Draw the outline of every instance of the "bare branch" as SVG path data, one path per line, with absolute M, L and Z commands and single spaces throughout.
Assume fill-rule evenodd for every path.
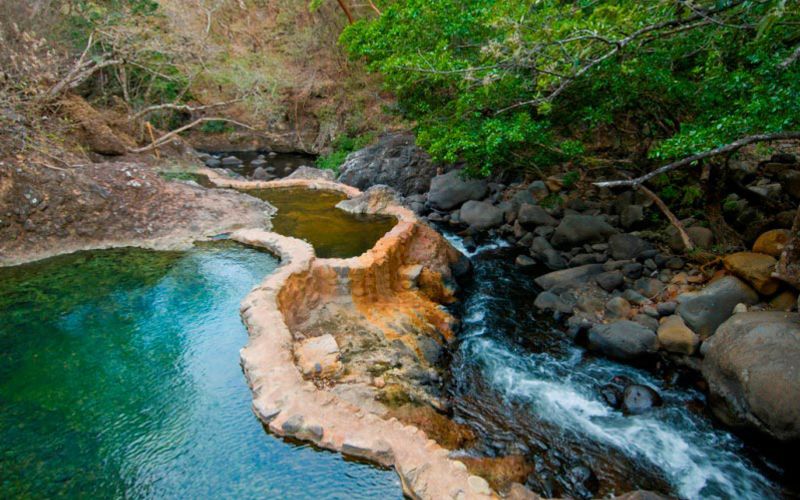
M 635 186 L 651 199 L 656 204 L 672 225 L 672 226 L 676 228 L 687 251 L 693 251 L 694 247 L 682 224 L 663 201 L 653 192 L 643 185 Z
M 226 106 L 241 101 L 243 98 L 237 98 L 232 100 L 200 106 L 194 107 L 188 105 L 174 104 L 172 103 L 156 105 L 145 108 L 133 115 L 130 119 L 133 120 L 137 120 L 147 115 L 147 114 L 167 109 L 192 113 L 194 112 L 216 108 Z
M 790 56 L 785 59 L 779 66 L 782 69 L 786 69 L 794 63 L 800 59 L 800 45 L 798 45 Z
M 636 187 L 649 180 L 657 176 L 704 159 L 711 157 L 734 152 L 743 147 L 753 143 L 766 142 L 781 140 L 800 139 L 800 131 L 784 132 L 746 136 L 726 145 L 686 157 L 682 159 L 663 166 L 649 173 L 633 179 L 627 179 L 611 181 L 605 181 L 593 183 L 599 187 L 610 187 L 629 186 Z
M 202 117 L 190 123 L 163 135 L 151 143 L 150 145 L 139 148 L 129 148 L 127 152 L 134 153 L 141 153 L 149 151 L 164 145 L 172 138 L 183 132 L 203 123 L 213 121 L 221 121 L 233 124 L 246 129 L 256 131 L 254 127 L 234 120 L 221 117 Z

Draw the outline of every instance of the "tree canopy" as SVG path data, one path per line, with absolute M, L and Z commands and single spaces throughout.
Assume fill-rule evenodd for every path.
M 352 56 L 366 59 L 370 69 L 384 75 L 386 84 L 398 97 L 400 112 L 416 122 L 418 140 L 436 159 L 449 162 L 464 161 L 473 173 L 486 174 L 504 167 L 541 167 L 579 157 L 591 146 L 593 130 L 624 121 L 648 138 L 644 153 L 652 160 L 667 161 L 728 144 L 743 136 L 800 130 L 800 6 L 797 0 L 514 0 L 397 0 L 382 6 L 380 17 L 359 20 L 344 31 L 341 40 Z

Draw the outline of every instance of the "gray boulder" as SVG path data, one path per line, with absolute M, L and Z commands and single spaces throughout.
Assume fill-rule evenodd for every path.
M 434 177 L 431 181 L 430 190 L 428 194 L 428 201 L 433 208 L 440 210 L 450 210 L 459 206 L 463 203 L 470 200 L 479 200 L 484 198 L 489 190 L 485 180 L 473 179 L 462 179 L 461 175 L 461 171 L 454 170 L 453 171 Z
M 520 208 L 517 215 L 517 219 L 524 228 L 531 229 L 540 226 L 554 226 L 558 225 L 558 221 L 548 213 L 541 206 L 524 203 Z
M 638 258 L 643 253 L 652 249 L 652 245 L 645 240 L 635 235 L 634 234 L 614 234 L 609 239 L 609 250 L 612 257 L 617 260 L 630 260 Z
M 437 166 L 431 160 L 429 155 L 415 145 L 414 135 L 407 133 L 392 133 L 383 136 L 376 144 L 351 153 L 340 167 L 339 181 L 363 190 L 377 184 L 388 185 L 405 196 L 427 192 L 430 187 L 431 180 L 437 173 Z
M 254 170 L 252 175 L 252 179 L 255 180 L 265 181 L 270 180 L 274 178 L 274 176 L 268 172 L 264 167 L 259 167 Z
M 604 271 L 602 264 L 589 264 L 583 266 L 556 271 L 540 276 L 534 280 L 536 285 L 546 290 L 578 283 L 585 283 L 592 277 Z
M 326 180 L 334 180 L 334 172 L 330 170 L 326 170 L 308 166 L 301 166 L 296 169 L 288 176 L 285 178 L 290 179 Z
M 242 164 L 242 160 L 234 156 L 228 156 L 223 158 L 222 157 L 221 164 L 223 166 L 227 166 L 225 167 L 234 166 L 238 166 Z
M 718 327 L 732 315 L 734 307 L 740 303 L 751 305 L 758 301 L 758 294 L 744 282 L 733 276 L 726 276 L 713 282 L 700 291 L 682 294 L 678 298 L 677 312 L 689 327 L 704 340 L 714 334 Z
M 657 336 L 653 331 L 635 322 L 625 320 L 612 323 L 596 325 L 588 333 L 589 347 L 612 358 L 624 361 L 631 361 L 648 354 L 655 353 L 657 349 Z
M 617 231 L 602 218 L 597 216 L 571 214 L 564 217 L 556 229 L 551 241 L 556 247 L 572 247 L 588 243 L 593 243 L 605 241 L 610 236 Z
M 483 230 L 498 226 L 502 224 L 504 219 L 504 214 L 502 210 L 487 202 L 470 200 L 463 204 L 459 213 L 459 218 L 461 222 L 477 230 Z
M 705 342 L 702 372 L 709 385 L 710 405 L 715 415 L 728 425 L 753 429 L 779 440 L 794 443 L 800 442 L 800 353 L 800 314 L 780 312 L 748 312 L 735 315 L 720 326 L 715 335 Z

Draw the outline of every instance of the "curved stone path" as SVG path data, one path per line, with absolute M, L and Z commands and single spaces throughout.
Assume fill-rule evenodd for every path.
M 264 248 L 280 257 L 283 265 L 249 293 L 241 304 L 241 314 L 250 336 L 248 345 L 240 351 L 242 366 L 254 396 L 254 411 L 273 433 L 311 442 L 318 446 L 394 468 L 400 477 L 404 492 L 410 498 L 437 499 L 481 499 L 498 497 L 483 478 L 470 474 L 463 463 L 450 458 L 448 452 L 416 427 L 403 424 L 395 418 L 385 419 L 356 406 L 304 379 L 294 360 L 294 338 L 291 327 L 320 302 L 343 295 L 359 295 L 350 290 L 352 282 L 366 282 L 352 277 L 368 275 L 374 282 L 360 295 L 373 295 L 393 280 L 387 263 L 394 259 L 404 244 L 414 246 L 412 241 L 421 232 L 419 223 L 412 211 L 379 196 L 365 200 L 368 206 L 343 207 L 350 210 L 395 215 L 399 223 L 369 251 L 361 256 L 348 259 L 316 259 L 312 246 L 301 240 L 258 229 L 243 229 L 232 234 L 231 239 L 247 245 Z M 216 186 L 243 189 L 294 187 L 337 190 L 353 199 L 362 193 L 357 189 L 324 179 L 287 179 L 265 182 L 228 179 L 211 170 L 203 172 Z M 447 252 L 429 254 L 432 259 L 455 258 Z M 431 251 L 428 242 L 418 247 L 417 252 Z M 443 317 L 448 313 L 434 307 Z

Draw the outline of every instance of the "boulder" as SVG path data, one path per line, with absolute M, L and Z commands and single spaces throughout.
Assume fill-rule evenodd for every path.
M 558 225 L 558 221 L 548 213 L 541 206 L 524 203 L 520 208 L 517 215 L 517 219 L 522 226 L 528 229 L 532 229 L 539 226 L 554 226 Z
M 301 166 L 296 169 L 288 176 L 285 178 L 290 179 L 322 180 L 334 180 L 334 172 L 331 170 L 320 169 L 308 166 Z
M 229 167 L 234 166 L 238 166 L 242 164 L 242 160 L 237 157 L 230 155 L 232 156 L 227 156 L 222 158 L 221 161 L 222 166 Z
M 795 199 L 800 198 L 800 171 L 796 170 L 788 170 L 781 173 L 779 177 L 783 190 Z
M 552 237 L 551 241 L 555 246 L 564 248 L 573 247 L 587 243 L 592 243 L 603 242 L 611 235 L 616 233 L 616 230 L 605 221 L 602 217 L 585 215 L 570 214 L 566 216 L 557 227 Z
M 477 230 L 483 230 L 498 226 L 503 223 L 503 211 L 487 202 L 470 200 L 463 204 L 459 213 L 459 218 L 461 222 Z
M 525 255 L 518 255 L 515 260 L 515 264 L 521 268 L 526 269 L 530 268 L 535 267 L 537 263 L 536 260 L 529 256 Z
M 691 292 L 683 294 L 678 297 L 678 306 L 676 310 L 688 326 L 703 339 L 710 337 L 722 323 L 730 317 L 735 306 L 740 303 L 752 305 L 758 301 L 758 294 L 744 282 L 733 276 L 726 276 L 713 282 L 698 292 Z
M 431 181 L 428 196 L 428 201 L 433 208 L 440 210 L 450 210 L 458 207 L 463 203 L 470 200 L 479 200 L 484 198 L 488 191 L 487 181 L 478 179 L 466 179 L 462 178 L 462 172 L 458 170 L 454 170 L 447 173 L 434 177 Z
M 313 337 L 302 341 L 295 349 L 295 354 L 298 366 L 304 375 L 320 377 L 331 377 L 337 375 L 342 367 L 340 360 L 340 352 L 335 338 L 330 334 L 326 334 L 318 337 Z
M 624 361 L 631 361 L 657 351 L 657 337 L 653 331 L 635 322 L 624 320 L 607 324 L 595 325 L 588 333 L 589 347 L 613 358 Z
M 736 315 L 721 325 L 714 336 L 704 344 L 705 357 L 702 367 L 704 378 L 708 381 L 711 408 L 715 415 L 728 425 L 754 429 L 781 441 L 796 443 L 800 441 L 800 354 L 800 314 L 779 312 L 749 312 Z
M 642 253 L 652 249 L 652 245 L 645 240 L 632 234 L 614 234 L 609 239 L 609 248 L 612 258 L 619 260 L 630 260 L 638 258 Z
M 655 390 L 648 386 L 636 384 L 633 384 L 626 387 L 622 396 L 622 409 L 624 413 L 634 415 L 643 413 L 662 404 L 662 399 Z
M 540 200 L 546 198 L 549 194 L 549 190 L 544 181 L 538 180 L 530 183 L 526 190 L 533 195 L 535 199 Z
M 540 276 L 534 280 L 536 285 L 546 290 L 578 283 L 585 283 L 593 276 L 602 273 L 604 270 L 602 264 L 589 264 L 583 266 L 556 271 Z
M 631 229 L 641 225 L 644 220 L 644 207 L 641 205 L 634 205 L 625 206 L 620 213 L 620 223 L 624 229 Z
M 781 311 L 790 311 L 794 309 L 796 305 L 798 297 L 797 293 L 791 290 L 785 290 L 770 300 L 769 304 L 771 309 Z
M 714 237 L 713 233 L 710 229 L 700 226 L 692 226 L 687 228 L 686 227 L 686 232 L 693 244 L 700 249 L 709 249 L 713 245 Z M 667 230 L 669 237 L 668 244 L 673 251 L 679 252 L 685 250 L 682 240 L 678 232 L 674 227 L 670 226 Z
M 267 172 L 264 167 L 258 166 L 254 171 L 252 177 L 253 180 L 257 180 L 264 181 L 270 180 L 274 178 L 274 176 Z
M 618 270 L 604 272 L 595 276 L 595 280 L 600 287 L 609 292 L 620 287 L 624 284 L 624 278 L 622 272 Z
M 723 260 L 724 267 L 738 277 L 751 285 L 755 290 L 764 295 L 771 295 L 776 292 L 780 284 L 779 281 L 771 276 L 777 262 L 774 257 L 764 254 L 752 252 L 738 252 L 738 253 L 727 255 Z
M 408 133 L 390 133 L 381 137 L 377 143 L 354 152 L 347 156 L 340 168 L 339 181 L 363 190 L 377 184 L 388 185 L 404 196 L 424 193 L 429 190 L 432 178 L 437 175 L 437 165 L 432 162 L 428 154 L 416 146 L 414 136 Z
M 692 355 L 696 350 L 700 341 L 699 337 L 688 327 L 680 316 L 675 315 L 664 318 L 658 328 L 657 335 L 660 346 L 666 351 L 674 353 Z
M 766 254 L 775 258 L 779 258 L 784 248 L 788 243 L 791 237 L 791 231 L 784 229 L 774 229 L 761 234 L 755 242 L 753 246 L 752 251 L 756 253 Z
M 631 309 L 630 303 L 624 297 L 614 297 L 607 302 L 605 306 L 606 315 L 611 318 L 624 319 L 630 315 Z

